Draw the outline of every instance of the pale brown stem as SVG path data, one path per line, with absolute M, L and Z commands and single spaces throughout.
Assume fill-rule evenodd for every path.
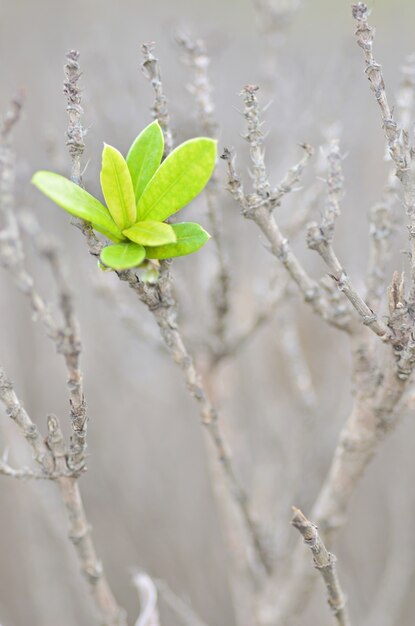
M 338 626 L 350 626 L 350 621 L 346 605 L 346 600 L 338 579 L 336 568 L 336 557 L 328 551 L 320 537 L 316 526 L 309 521 L 299 509 L 293 507 L 293 517 L 291 523 L 300 533 L 303 537 L 305 543 L 310 549 L 313 555 L 314 565 L 321 575 L 326 586 L 328 603 Z

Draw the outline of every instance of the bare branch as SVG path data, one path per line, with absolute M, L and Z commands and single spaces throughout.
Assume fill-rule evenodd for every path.
M 272 213 L 287 193 L 292 191 L 313 151 L 307 143 L 302 146 L 305 151 L 303 159 L 287 173 L 282 182 L 273 190 L 269 182 L 264 159 L 262 124 L 256 92 L 258 88 L 248 84 L 242 92 L 245 107 L 244 114 L 246 118 L 248 131 L 245 137 L 250 142 L 250 153 L 253 164 L 254 194 L 245 194 L 240 178 L 235 169 L 235 155 L 233 150 L 225 149 L 222 158 L 227 162 L 228 174 L 228 189 L 240 205 L 243 216 L 253 220 L 261 230 L 270 244 L 270 251 L 285 267 L 291 277 L 298 286 L 306 301 L 318 315 L 331 324 L 350 333 L 351 329 L 349 321 L 344 315 L 344 311 L 333 310 L 325 294 L 317 283 L 310 277 L 293 251 L 287 239 L 282 233 Z
M 264 158 L 263 140 L 264 136 L 262 130 L 263 121 L 261 119 L 257 99 L 255 94 L 260 87 L 253 85 L 246 85 L 241 93 L 244 104 L 244 114 L 247 130 L 244 139 L 248 142 L 251 161 L 253 169 L 252 173 L 253 185 L 255 193 L 260 199 L 267 200 L 271 193 L 271 186 L 269 181 Z
M 0 365 L 0 400 L 4 406 L 7 414 L 15 423 L 28 443 L 32 450 L 34 459 L 49 474 L 54 468 L 53 459 L 50 452 L 43 439 L 36 425 L 32 420 L 20 402 L 14 390 L 12 382 L 6 375 L 4 370 Z
M 150 81 L 154 91 L 155 97 L 154 103 L 152 109 L 153 118 L 158 120 L 163 132 L 165 144 L 165 148 L 164 152 L 165 156 L 169 154 L 173 147 L 173 138 L 170 126 L 170 118 L 167 101 L 163 88 L 159 63 L 154 54 L 155 42 L 148 42 L 141 45 L 141 51 L 144 59 L 141 66 L 143 72 L 146 78 Z
M 63 354 L 68 374 L 67 385 L 70 404 L 70 414 L 73 437 L 71 444 L 71 452 L 69 463 L 73 470 L 80 471 L 84 470 L 88 418 L 85 399 L 83 391 L 83 379 L 80 364 L 81 344 L 78 320 L 75 313 L 72 292 L 69 286 L 62 261 L 58 243 L 53 237 L 44 233 L 32 215 L 24 214 L 21 220 L 22 229 L 30 236 L 41 256 L 43 256 L 49 264 L 55 282 L 59 300 L 59 305 L 63 318 L 63 324 L 59 326 L 56 342 L 58 353 Z
M 363 475 L 366 468 L 377 452 L 387 435 L 394 431 L 401 417 L 399 405 L 408 387 L 408 378 L 404 379 L 397 376 L 394 356 L 389 352 L 382 370 L 383 375 L 381 379 L 372 362 L 364 363 L 363 375 L 366 380 L 366 385 L 359 385 L 353 408 L 340 434 L 338 443 L 334 452 L 330 468 L 312 510 L 312 516 L 319 528 L 321 537 L 325 543 L 330 543 L 335 535 L 345 524 L 348 505 Z M 293 566 L 283 585 L 271 606 L 265 608 L 262 616 L 264 624 L 284 624 L 302 611 L 309 597 L 313 584 L 313 579 L 302 550 L 298 549 L 292 559 Z M 356 350 L 356 358 L 360 355 Z
M 72 161 L 72 168 L 71 179 L 77 184 L 82 186 L 82 172 L 81 161 L 85 148 L 84 138 L 87 132 L 82 125 L 82 121 L 83 109 L 81 103 L 81 90 L 79 85 L 79 81 L 82 75 L 79 64 L 79 52 L 75 50 L 69 50 L 66 56 L 67 61 L 64 68 L 65 75 L 66 79 L 64 83 L 64 94 L 67 99 L 67 110 L 69 118 L 69 122 L 67 130 L 67 145 Z
M 248 542 L 253 546 L 258 562 L 267 572 L 272 571 L 268 551 L 264 546 L 257 524 L 251 512 L 247 495 L 237 479 L 230 453 L 223 437 L 219 423 L 219 415 L 217 410 L 210 401 L 177 326 L 176 315 L 176 303 L 172 293 L 172 283 L 168 261 L 162 261 L 159 280 L 156 284 L 143 283 L 133 270 L 121 271 L 116 272 L 121 281 L 125 281 L 152 313 L 158 325 L 164 342 L 172 358 L 181 368 L 186 385 L 190 393 L 199 405 L 203 424 L 206 428 L 227 481 L 229 496 L 236 506 L 244 523 L 248 536 Z M 83 231 L 86 238 L 90 255 L 98 256 L 103 245 L 96 237 L 92 239 Z M 152 47 L 146 44 L 146 54 L 150 54 Z M 150 58 L 152 70 L 156 61 Z
M 350 626 L 345 597 L 340 586 L 335 565 L 336 560 L 333 554 L 328 552 L 317 531 L 317 527 L 310 522 L 299 509 L 293 507 L 293 517 L 291 523 L 300 533 L 303 537 L 305 543 L 310 549 L 313 555 L 314 564 L 320 573 L 326 586 L 329 606 L 332 611 L 339 626 Z
M 329 174 L 328 179 L 328 200 L 323 215 L 322 221 L 320 225 L 315 222 L 310 223 L 307 232 L 307 243 L 309 248 L 315 250 L 322 258 L 328 267 L 331 276 L 336 283 L 340 291 L 344 293 L 362 319 L 363 323 L 382 339 L 387 340 L 391 334 L 387 325 L 373 312 L 360 295 L 339 261 L 332 245 L 335 220 L 340 213 L 340 200 L 343 194 L 343 179 L 338 141 L 331 141 L 328 157 Z
M 387 183 L 383 192 L 381 200 L 372 207 L 369 214 L 370 230 L 369 260 L 366 275 L 366 282 L 367 292 L 365 298 L 370 308 L 375 309 L 379 307 L 386 292 L 387 280 L 386 271 L 392 252 L 393 237 L 397 229 L 398 221 L 398 213 L 397 208 L 399 200 L 400 182 L 395 172 L 395 167 L 392 167 L 389 173 Z M 413 132 L 413 112 L 415 101 L 415 55 L 409 55 L 405 61 L 401 70 L 402 80 L 396 96 L 397 104 L 396 111 L 397 121 L 410 137 Z M 392 160 L 388 150 L 387 159 Z
M 270 251 L 284 266 L 302 293 L 305 301 L 309 304 L 316 313 L 331 324 L 343 330 L 349 330 L 348 326 L 344 319 L 343 312 L 338 316 L 331 308 L 327 299 L 318 284 L 308 274 L 293 251 L 288 241 L 282 233 L 270 210 L 263 201 L 256 196 L 245 196 L 240 178 L 235 169 L 235 153 L 227 148 L 221 157 L 227 162 L 228 172 L 228 189 L 241 206 L 242 215 L 253 220 L 261 230 L 270 244 Z
M 411 285 L 410 302 L 415 301 L 415 166 L 413 156 L 413 147 L 410 143 L 408 135 L 398 125 L 394 117 L 393 110 L 388 101 L 381 65 L 376 62 L 373 53 L 374 29 L 368 24 L 368 9 L 365 3 L 361 2 L 352 5 L 352 13 L 357 22 L 356 36 L 358 45 L 363 49 L 366 67 L 365 71 L 381 111 L 382 123 L 390 155 L 396 167 L 396 174 L 402 184 L 403 196 L 403 201 L 409 221 L 409 231 L 411 250 Z
M 221 191 L 217 172 L 215 170 L 205 190 L 207 202 L 208 216 L 211 233 L 216 250 L 218 269 L 214 281 L 212 292 L 214 308 L 214 315 L 213 334 L 219 347 L 223 345 L 225 341 L 227 316 L 230 308 L 230 272 L 229 263 L 225 249 L 223 238 L 223 226 L 221 217 L 220 198 Z M 183 61 L 190 71 L 189 81 L 187 86 L 194 99 L 196 105 L 199 124 L 205 135 L 214 138 L 218 137 L 218 124 L 215 118 L 212 94 L 213 89 L 209 78 L 208 71 L 210 60 L 204 42 L 199 39 L 194 41 L 182 33 L 177 37 L 177 41 L 183 51 Z
M 134 271 L 117 272 L 121 280 L 126 281 L 140 299 L 151 311 L 159 327 L 161 335 L 172 358 L 179 365 L 189 392 L 199 405 L 202 423 L 206 428 L 228 483 L 229 493 L 243 520 L 248 534 L 249 541 L 254 549 L 257 559 L 262 566 L 269 574 L 271 570 L 270 557 L 265 547 L 258 527 L 251 512 L 249 500 L 245 491 L 238 481 L 231 456 L 223 436 L 220 425 L 219 412 L 210 400 L 181 335 L 177 324 L 176 315 L 177 304 L 172 293 L 172 286 L 168 263 L 161 268 L 159 282 L 155 285 L 141 282 Z
M 218 137 L 218 124 L 215 118 L 215 109 L 212 97 L 213 89 L 209 78 L 208 71 L 210 60 L 204 41 L 200 39 L 194 40 L 184 33 L 180 33 L 176 38 L 177 43 L 181 48 L 183 52 L 182 61 L 189 69 L 189 81 L 186 87 L 193 96 L 197 109 L 197 116 L 201 127 L 206 135 L 213 138 Z
M 13 470 L 15 477 L 48 478 L 56 480 L 63 501 L 65 505 L 70 527 L 70 538 L 74 544 L 84 573 L 98 609 L 102 618 L 107 626 L 126 626 L 124 613 L 118 606 L 114 598 L 97 557 L 90 533 L 90 527 L 87 521 L 76 476 L 72 474 L 67 464 L 67 453 L 61 430 L 57 418 L 49 415 L 48 422 L 48 435 L 46 443 L 16 394 L 12 384 L 0 366 L 0 400 L 5 407 L 7 415 L 14 421 L 32 449 L 34 458 L 41 468 L 42 473 L 32 472 L 30 476 L 19 475 L 19 470 Z
M 102 564 L 98 558 L 91 534 L 91 527 L 87 519 L 77 479 L 75 476 L 60 476 L 56 481 L 66 510 L 69 527 L 69 537 L 75 548 L 85 578 L 101 617 L 106 626 L 128 626 L 124 610 L 118 606 L 104 573 Z M 63 475 L 67 467 L 67 457 L 66 448 L 59 422 L 55 416 L 50 415 L 47 422 L 48 430 L 47 444 L 52 453 L 57 474 Z

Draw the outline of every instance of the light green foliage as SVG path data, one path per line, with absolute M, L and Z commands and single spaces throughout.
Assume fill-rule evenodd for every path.
M 160 165 L 164 149 L 164 139 L 162 131 L 157 121 L 155 121 L 144 129 L 138 136 L 131 146 L 126 158 L 134 189 L 136 202 L 138 202 L 146 186 Z
M 214 169 L 216 158 L 216 142 L 208 138 L 197 138 L 185 142 L 179 146 L 165 159 L 144 190 L 137 207 L 138 219 L 143 220 L 149 219 L 163 221 L 180 209 L 184 207 L 200 193 L 208 181 Z
M 110 213 L 114 221 L 122 231 L 136 222 L 136 207 L 134 191 L 130 173 L 126 161 L 118 150 L 109 145 L 105 144 L 102 155 L 102 167 L 100 177 L 101 185 L 104 197 Z
M 91 223 L 94 229 L 103 234 L 117 244 L 104 247 L 99 258 L 104 266 L 117 270 L 124 270 L 141 265 L 145 259 L 163 259 L 191 254 L 203 246 L 210 237 L 200 225 L 192 223 L 166 224 L 165 220 L 186 205 L 200 193 L 212 174 L 216 158 L 216 142 L 208 138 L 195 138 L 180 145 L 160 164 L 164 145 L 162 132 L 157 122 L 152 122 L 134 141 L 125 161 L 119 150 L 105 144 L 102 159 L 101 184 L 107 207 L 83 189 L 64 177 L 54 173 L 41 171 L 34 175 L 32 181 L 43 193 L 72 215 Z
M 146 248 L 146 257 L 150 259 L 164 259 L 187 255 L 197 251 L 209 240 L 210 236 L 198 223 L 183 223 L 171 224 L 178 240 L 174 243 L 156 247 Z
M 115 241 L 120 241 L 125 239 L 121 232 L 114 223 L 108 210 L 102 203 L 79 186 L 68 179 L 56 173 L 45 171 L 39 171 L 32 177 L 32 183 L 48 197 L 72 215 L 91 223 L 95 229 L 105 234 L 111 239 Z
M 122 243 L 106 246 L 102 251 L 100 257 L 101 262 L 108 267 L 118 270 L 123 270 L 140 265 L 145 257 L 145 248 L 141 245 L 128 242 L 130 243 Z
M 123 231 L 123 234 L 131 240 L 145 246 L 158 246 L 176 242 L 176 235 L 172 226 L 166 223 L 149 220 L 147 221 L 138 222 L 128 229 Z

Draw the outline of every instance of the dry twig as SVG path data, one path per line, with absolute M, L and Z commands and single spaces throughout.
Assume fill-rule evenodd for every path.
M 300 533 L 303 537 L 305 543 L 310 549 L 313 555 L 314 564 L 320 573 L 326 586 L 327 592 L 328 603 L 335 617 L 336 621 L 339 626 L 350 626 L 345 597 L 340 586 L 335 565 L 336 560 L 333 554 L 328 552 L 318 533 L 317 527 L 310 522 L 299 509 L 293 507 L 293 517 L 291 523 Z
M 154 41 L 142 44 L 141 49 L 143 60 L 141 68 L 146 78 L 151 82 L 155 95 L 154 103 L 152 109 L 153 118 L 158 121 L 163 132 L 165 145 L 164 153 L 166 157 L 171 151 L 173 147 L 173 138 L 170 126 L 170 117 L 167 103 L 167 99 L 164 93 L 161 77 L 160 66 L 158 60 L 153 53 L 155 48 Z
M 64 356 L 68 374 L 68 390 L 71 403 L 73 438 L 71 449 L 67 450 L 57 418 L 53 416 L 48 417 L 48 437 L 45 441 L 17 396 L 11 383 L 4 370 L 0 368 L 0 399 L 8 414 L 30 445 L 35 460 L 41 468 L 40 473 L 34 470 L 13 470 L 2 460 L 2 474 L 14 477 L 48 478 L 56 481 L 64 504 L 69 525 L 69 536 L 74 544 L 81 566 L 102 621 L 107 626 L 126 626 L 125 614 L 115 600 L 96 554 L 78 485 L 78 474 L 84 467 L 85 439 L 76 428 L 79 414 L 74 414 L 75 403 L 79 400 L 77 407 L 82 407 L 82 425 L 86 425 L 86 412 L 82 389 L 82 378 L 79 367 L 80 344 L 78 330 L 71 297 L 56 246 L 31 229 L 43 255 L 49 260 L 57 285 L 60 307 L 63 317 L 63 323 L 59 324 L 50 313 L 47 306 L 37 291 L 32 277 L 25 268 L 25 258 L 17 220 L 14 211 L 14 161 L 10 141 L 10 131 L 17 120 L 20 107 L 15 104 L 12 113 L 7 115 L 0 134 L 0 217 L 1 221 L 0 240 L 0 257 L 2 264 L 11 275 L 17 287 L 28 298 L 32 308 L 44 325 L 49 336 L 55 344 L 58 352 Z
M 259 107 L 256 95 L 257 87 L 248 84 L 242 91 L 245 108 L 245 115 L 247 122 L 247 132 L 245 136 L 250 145 L 250 153 L 253 166 L 253 174 L 254 194 L 245 194 L 241 180 L 235 169 L 235 154 L 233 150 L 225 149 L 222 158 L 227 162 L 228 174 L 228 189 L 240 205 L 243 216 L 253 220 L 264 234 L 270 246 L 270 251 L 284 266 L 293 280 L 299 288 L 305 300 L 317 314 L 334 326 L 350 332 L 350 325 L 348 320 L 344 318 L 343 311 L 333 310 L 325 294 L 318 284 L 309 275 L 292 249 L 287 239 L 282 233 L 272 213 L 275 208 L 279 206 L 285 195 L 293 190 L 313 152 L 312 148 L 306 144 L 302 146 L 305 152 L 304 156 L 299 163 L 289 170 L 284 178 L 276 188 L 272 189 L 268 177 L 264 160 L 263 145 L 263 137 L 259 112 Z
M 218 266 L 212 290 L 214 309 L 214 318 L 213 331 L 217 346 L 222 346 L 226 340 L 227 318 L 230 308 L 230 269 L 223 239 L 223 226 L 221 216 L 220 198 L 221 192 L 218 175 L 215 170 L 205 190 L 208 209 L 208 217 L 212 236 L 216 251 Z M 208 73 L 210 60 L 204 43 L 201 39 L 194 41 L 182 33 L 177 40 L 183 51 L 183 60 L 190 71 L 188 90 L 192 95 L 196 105 L 199 124 L 205 135 L 214 138 L 218 137 L 218 126 L 214 113 L 214 106 L 212 98 L 212 87 Z

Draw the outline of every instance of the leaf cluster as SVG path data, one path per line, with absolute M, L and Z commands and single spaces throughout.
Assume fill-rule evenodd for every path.
M 145 128 L 132 144 L 126 158 L 114 147 L 104 144 L 100 182 L 106 205 L 70 180 L 54 172 L 39 171 L 32 177 L 32 183 L 49 198 L 72 215 L 90 223 L 94 229 L 113 242 L 102 249 L 100 259 L 106 267 L 117 270 L 123 270 L 139 266 L 147 259 L 164 259 L 191 254 L 203 246 L 209 238 L 209 234 L 197 223 L 188 222 L 169 224 L 166 220 L 189 203 L 202 191 L 212 174 L 216 159 L 216 142 L 210 138 L 198 137 L 180 144 L 162 163 L 164 140 L 160 125 L 155 121 Z

